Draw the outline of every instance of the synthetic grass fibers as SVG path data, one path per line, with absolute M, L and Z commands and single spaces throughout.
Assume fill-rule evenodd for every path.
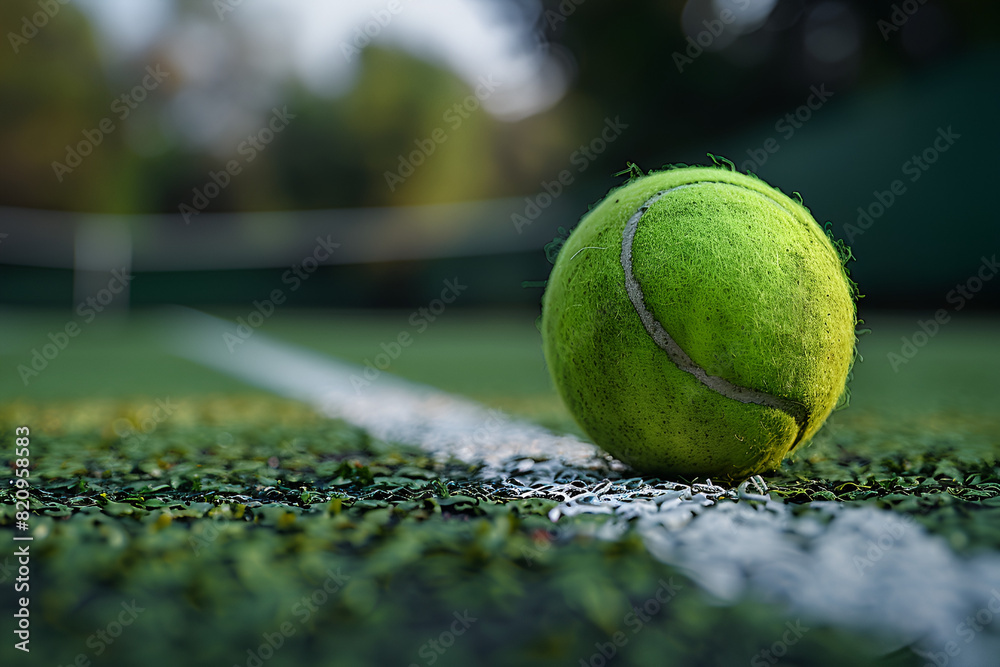
M 544 351 L 553 381 L 576 420 L 596 444 L 641 472 L 666 476 L 707 477 L 733 481 L 776 468 L 785 456 L 816 433 L 842 396 L 854 354 L 856 318 L 852 287 L 836 248 L 805 207 L 754 177 L 719 168 L 693 167 L 667 170 L 640 177 L 615 190 L 585 216 L 560 251 L 543 300 Z

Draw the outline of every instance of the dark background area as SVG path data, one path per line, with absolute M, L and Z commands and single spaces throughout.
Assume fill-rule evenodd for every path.
M 385 177 L 414 146 L 444 124 L 442 112 L 476 90 L 448 65 L 388 38 L 394 23 L 351 59 L 353 77 L 333 94 L 319 94 L 292 73 L 258 84 L 253 64 L 264 47 L 246 37 L 236 16 L 220 18 L 204 3 L 175 2 L 155 37 L 128 53 L 113 51 L 89 14 L 67 4 L 25 43 L 10 41 L 38 9 L 35 2 L 15 0 L 0 7 L 0 22 L 10 31 L 0 57 L 0 232 L 0 304 L 67 308 L 75 304 L 73 239 L 79 224 L 111 221 L 154 249 L 160 237 L 193 249 L 208 243 L 203 235 L 215 227 L 234 240 L 270 234 L 274 239 L 312 239 L 294 211 L 315 211 L 324 232 L 340 237 L 346 212 L 488 201 L 505 214 L 442 223 L 424 251 L 411 258 L 372 251 L 366 259 L 337 259 L 289 297 L 296 307 L 411 307 L 433 298 L 445 276 L 460 275 L 472 285 L 463 305 L 536 307 L 549 266 L 545 248 L 624 177 L 616 176 L 631 161 L 646 170 L 673 163 L 709 163 L 706 152 L 723 156 L 787 192 L 799 192 L 818 220 L 854 247 L 853 274 L 866 296 L 863 308 L 924 309 L 950 307 L 946 298 L 1000 248 L 1000 236 L 990 202 L 997 131 L 998 9 L 991 2 L 705 1 L 617 4 L 596 2 L 476 2 L 495 25 L 558 71 L 565 89 L 555 103 L 514 121 L 483 109 L 473 111 L 402 185 L 390 190 Z M 252 128 L 264 126 L 272 108 L 287 107 L 296 118 L 187 225 L 178 208 L 233 156 L 233 147 L 189 140 L 178 120 L 177 101 L 212 88 L 236 109 L 245 95 Z M 191 267 L 179 259 L 165 269 L 134 257 L 129 304 L 242 304 L 266 294 L 293 262 L 278 254 L 260 262 Z M 51 164 L 109 113 L 109 102 L 141 80 L 152 62 L 171 72 L 74 171 L 57 180 Z M 192 32 L 221 52 L 213 78 L 188 75 L 177 60 Z M 526 211 L 564 169 L 573 172 L 573 182 L 518 235 L 511 218 Z M 628 126 L 592 160 L 580 161 L 578 150 L 598 138 L 609 121 Z M 1000 307 L 1000 288 L 988 280 L 966 307 L 980 312 Z M 354 236 L 354 246 L 387 247 L 391 228 Z M 478 236 L 480 229 L 506 237 L 499 245 L 447 241 Z M 753 21 L 720 24 L 721 11 Z M 933 148 L 939 134 L 951 132 L 946 151 Z M 915 170 L 912 158 L 925 155 L 934 160 Z M 265 221 L 258 212 L 292 212 Z

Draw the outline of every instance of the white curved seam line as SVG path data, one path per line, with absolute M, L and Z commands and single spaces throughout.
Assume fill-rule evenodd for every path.
M 633 241 L 640 221 L 649 208 L 668 193 L 702 184 L 700 183 L 681 185 L 658 192 L 644 202 L 628 220 L 623 233 L 621 262 L 625 275 L 625 284 L 628 295 L 648 334 L 679 369 L 692 375 L 703 385 L 728 398 L 747 404 L 756 404 L 780 410 L 793 418 L 800 428 L 795 443 L 801 438 L 809 414 L 804 406 L 796 402 L 753 389 L 742 387 L 718 376 L 710 375 L 694 362 L 656 319 L 646 306 L 644 295 L 633 270 L 632 255 Z M 786 212 L 786 209 L 761 193 L 757 192 Z

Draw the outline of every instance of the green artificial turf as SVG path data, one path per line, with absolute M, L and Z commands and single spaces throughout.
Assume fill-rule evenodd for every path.
M 580 664 L 622 631 L 616 664 L 744 664 L 780 638 L 789 620 L 779 608 L 749 601 L 721 607 L 680 572 L 651 558 L 634 533 L 609 542 L 588 537 L 583 525 L 603 520 L 590 516 L 567 517 L 554 525 L 546 516 L 555 500 L 509 498 L 492 486 L 470 481 L 475 470 L 456 462 L 434 464 L 423 452 L 374 440 L 346 423 L 319 418 L 305 407 L 281 400 L 254 397 L 177 401 L 170 419 L 145 436 L 120 438 L 108 425 L 140 416 L 142 404 L 103 400 L 37 405 L 15 404 L 0 411 L 0 429 L 7 434 L 18 424 L 34 424 L 32 484 L 32 587 L 36 626 L 30 659 L 16 664 L 69 664 L 81 653 L 95 664 L 173 665 L 194 659 L 195 664 L 245 665 L 266 636 L 292 629 L 269 664 L 367 664 Z M 876 660 L 874 643 L 834 628 L 811 627 L 791 651 L 807 664 L 912 664 L 907 652 Z M 846 466 L 843 473 L 861 484 L 875 475 L 873 503 L 946 497 L 949 491 L 926 480 L 920 491 L 899 492 L 883 461 L 872 461 L 860 479 Z M 144 611 L 108 646 L 99 634 L 132 602 Z M 443 653 L 427 643 L 439 639 L 465 613 L 476 619 Z M 0 490 L 0 535 L 13 533 L 12 491 Z M 630 615 L 630 608 L 654 598 L 663 585 L 671 598 L 649 617 Z M 790 480 L 778 493 L 824 495 Z M 1000 506 L 951 498 L 995 516 Z M 997 546 L 998 537 L 982 535 L 978 543 Z M 4 613 L 13 606 L 5 595 Z
M 170 356 L 155 345 L 156 320 L 137 317 L 116 333 L 106 328 L 73 343 L 27 391 L 5 374 L 0 411 L 0 544 L 13 545 L 14 427 L 31 426 L 32 653 L 14 652 L 9 635 L 0 648 L 3 665 L 177 665 L 339 665 L 602 664 L 601 650 L 616 652 L 611 665 L 774 664 L 761 657 L 796 621 L 785 609 L 750 598 L 726 605 L 703 592 L 685 573 L 652 558 L 633 529 L 612 540 L 591 537 L 607 518 L 582 514 L 549 521 L 555 499 L 512 499 L 502 487 L 476 481 L 474 465 L 437 461 L 405 444 L 378 441 L 359 429 Z M 955 323 L 896 373 L 885 360 L 914 321 L 899 317 L 864 339 L 851 408 L 835 414 L 815 442 L 766 478 L 772 494 L 812 514 L 811 500 L 876 506 L 911 515 L 963 555 L 1000 549 L 1000 419 L 993 405 L 1000 362 L 990 321 Z M 452 321 L 426 331 L 392 369 L 404 376 L 467 395 L 562 431 L 578 432 L 548 386 L 533 323 L 455 313 Z M 287 316 L 267 323 L 269 335 L 360 363 L 406 324 L 404 316 Z M 813 627 L 796 640 L 781 665 L 922 664 L 906 646 L 887 654 L 884 645 L 840 627 Z M 0 361 L 8 370 L 57 319 L 41 315 L 17 320 L 0 336 Z M 15 604 L 13 547 L 0 552 L 0 615 L 9 619 Z M 675 592 L 646 621 L 631 612 L 668 588 Z M 114 623 L 131 612 L 135 616 L 124 629 Z

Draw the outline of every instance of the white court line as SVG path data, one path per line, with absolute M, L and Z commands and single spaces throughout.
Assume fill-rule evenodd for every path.
M 568 436 L 558 436 L 538 425 L 511 420 L 475 402 L 384 373 L 362 390 L 355 389 L 350 376 L 364 377 L 364 367 L 335 360 L 321 354 L 271 339 L 258 331 L 230 351 L 223 337 L 227 333 L 235 336 L 236 325 L 194 310 L 176 308 L 169 311 L 165 340 L 173 353 L 281 395 L 306 402 L 327 416 L 342 419 L 365 429 L 376 438 L 421 446 L 446 459 L 451 456 L 461 460 L 479 462 L 491 469 L 514 457 L 556 459 L 603 474 L 611 472 L 610 460 L 593 445 Z
M 175 354 L 288 397 L 308 402 L 325 415 L 342 418 L 363 428 L 377 438 L 424 447 L 435 454 L 481 465 L 480 479 L 505 483 L 516 496 L 552 495 L 566 499 L 550 516 L 554 521 L 580 513 L 610 514 L 612 519 L 595 530 L 598 537 L 613 539 L 634 526 L 652 555 L 685 571 L 712 596 L 731 603 L 744 597 L 786 605 L 789 615 L 810 624 L 848 627 L 883 638 L 885 651 L 913 643 L 919 650 L 946 655 L 949 665 L 960 667 L 995 664 L 1000 651 L 1000 557 L 992 552 L 964 559 L 954 553 L 943 538 L 930 534 L 906 515 L 865 506 L 827 502 L 811 504 L 823 512 L 825 522 L 813 515 L 795 516 L 793 506 L 740 491 L 747 502 L 718 502 L 739 495 L 725 489 L 624 479 L 626 471 L 589 444 L 567 436 L 554 435 L 540 426 L 505 418 L 472 401 L 383 374 L 359 394 L 349 380 L 364 369 L 270 339 L 258 331 L 231 354 L 221 336 L 236 332 L 234 324 L 188 309 L 174 309 L 164 315 L 164 339 Z M 980 632 L 961 625 L 979 612 Z M 956 656 L 945 652 L 949 641 L 959 650 Z

